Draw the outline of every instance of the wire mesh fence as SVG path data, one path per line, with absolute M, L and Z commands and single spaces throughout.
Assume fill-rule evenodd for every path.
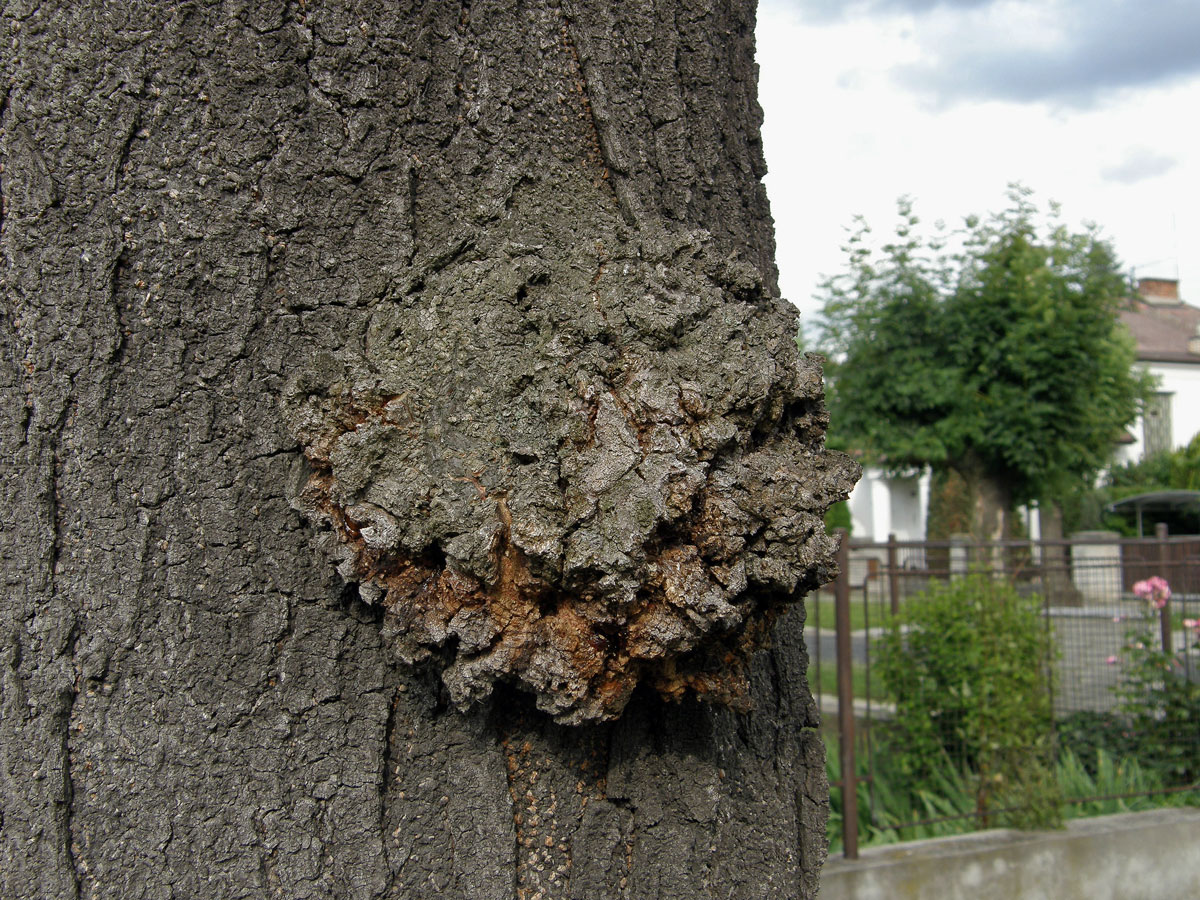
M 1060 805 L 1105 809 L 1104 803 L 1126 795 L 1170 794 L 1200 788 L 1200 625 L 1200 537 L 1169 537 L 1162 528 L 1155 538 L 1123 539 L 1104 533 L 1081 534 L 1065 541 L 995 543 L 843 541 L 840 579 L 806 599 L 810 684 L 823 713 L 830 751 L 834 814 L 841 822 L 841 851 L 854 858 L 860 838 L 933 835 L 942 821 L 981 826 L 1022 823 L 1029 796 L 1051 797 Z M 976 584 L 957 594 L 960 603 L 1002 582 L 1001 601 L 1035 612 L 1020 628 L 1043 635 L 1040 641 L 973 639 L 964 627 L 991 629 L 995 620 L 936 620 L 922 615 L 947 585 Z M 1007 769 L 979 747 L 979 731 L 1014 699 L 999 694 L 1006 674 L 1033 674 L 1022 683 L 1044 699 L 1046 714 L 1016 740 L 1011 734 L 987 737 L 988 744 L 1023 757 Z M 933 646 L 918 678 L 906 677 L 894 654 Z M 1032 794 L 1011 790 L 1011 781 L 1038 770 L 1054 780 Z M 1170 586 L 1170 599 L 1148 595 L 1144 582 L 1158 577 Z M 931 720 L 916 731 L 899 721 L 916 710 Z M 911 760 L 923 753 L 938 760 L 927 768 Z M 912 703 L 919 690 L 930 694 Z

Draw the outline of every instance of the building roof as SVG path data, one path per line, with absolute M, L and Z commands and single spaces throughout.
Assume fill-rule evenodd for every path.
M 1130 307 L 1120 313 L 1120 318 L 1130 330 L 1136 342 L 1138 359 L 1147 362 L 1175 362 L 1200 364 L 1200 356 L 1189 351 L 1189 342 L 1200 333 L 1200 309 L 1179 301 L 1171 303 L 1154 303 L 1139 298 L 1131 300 Z

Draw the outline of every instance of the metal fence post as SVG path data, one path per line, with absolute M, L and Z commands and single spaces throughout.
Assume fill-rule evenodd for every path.
M 898 560 L 898 552 L 896 535 L 890 532 L 888 536 L 887 559 L 889 592 L 890 602 L 890 608 L 892 616 L 898 616 L 900 611 Z
M 1158 541 L 1159 575 L 1169 582 L 1168 571 L 1170 567 L 1168 536 L 1168 526 L 1161 522 L 1156 524 L 1155 534 Z M 1164 653 L 1170 654 L 1174 652 L 1172 637 L 1171 616 L 1171 605 L 1169 599 L 1159 611 L 1162 648 Z
M 841 770 L 843 820 L 843 852 L 846 859 L 858 859 L 858 824 L 854 710 L 853 705 L 851 631 L 850 612 L 850 568 L 848 534 L 844 529 L 836 529 L 839 542 L 836 558 L 839 574 L 834 586 L 835 596 L 836 654 L 839 728 L 840 736 L 839 743 Z

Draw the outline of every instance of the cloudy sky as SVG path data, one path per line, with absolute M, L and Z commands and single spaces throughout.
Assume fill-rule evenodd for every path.
M 769 192 L 776 221 L 782 292 L 810 319 L 818 307 L 812 297 L 822 274 L 832 274 L 842 267 L 841 246 L 854 215 L 862 213 L 878 232 L 894 224 L 896 198 L 910 194 L 922 219 L 957 225 L 965 215 L 1002 209 L 1008 183 L 1022 182 L 1043 202 L 1057 200 L 1069 225 L 1095 221 L 1136 275 L 1180 278 L 1182 297 L 1200 306 L 1200 0 L 760 0 L 757 40 Z

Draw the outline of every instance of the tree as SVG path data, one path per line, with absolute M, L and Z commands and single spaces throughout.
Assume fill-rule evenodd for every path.
M 824 850 L 826 783 L 795 600 L 833 572 L 822 513 L 851 486 L 854 466 L 824 449 L 820 367 L 795 351 L 795 316 L 778 296 L 758 134 L 752 10 L 743 4 L 233 3 L 55 2 L 5 7 L 0 108 L 3 292 L 0 363 L 3 603 L 0 611 L 0 897 L 711 897 L 813 897 Z
M 1141 494 L 1163 491 L 1200 491 L 1200 434 L 1196 434 L 1185 446 L 1151 455 L 1143 459 L 1112 467 L 1106 473 L 1100 485 L 1083 485 L 1066 499 L 1064 510 L 1074 528 L 1081 530 L 1114 530 L 1130 536 L 1144 536 L 1157 522 L 1164 522 L 1172 535 L 1200 533 L 1200 509 L 1195 505 L 1168 509 L 1156 508 L 1144 511 L 1144 516 L 1139 516 L 1136 508 L 1110 512 L 1106 510 L 1111 503 Z
M 1014 504 L 1053 498 L 1083 480 L 1090 479 L 1109 461 L 1115 437 L 1134 419 L 1148 382 L 1132 369 L 1135 348 L 1116 318 L 1127 291 L 1112 249 L 1092 229 L 1074 234 L 1052 217 L 1047 230 L 1024 189 L 1012 189 L 1010 209 L 987 220 L 970 219 L 962 235 L 962 250 L 951 253 L 943 236 L 931 241 L 921 236 L 911 202 L 900 201 L 901 225 L 894 240 L 875 253 L 864 225 L 850 239 L 847 272 L 826 283 L 821 342 L 830 357 L 831 409 L 839 441 L 863 451 L 866 460 L 893 470 L 927 466 L 951 469 L 964 479 L 971 502 L 971 535 L 996 540 L 1008 535 L 1007 516 Z
M 1185 446 L 1151 455 L 1141 460 L 1113 467 L 1105 479 L 1107 485 L 1114 489 L 1113 499 L 1144 492 L 1166 490 L 1200 490 L 1200 433 L 1196 433 Z

